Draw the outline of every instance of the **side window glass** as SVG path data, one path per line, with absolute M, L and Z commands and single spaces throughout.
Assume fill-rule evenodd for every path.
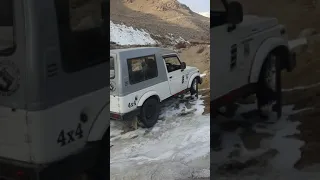
M 15 48 L 14 29 L 14 22 L 13 24 L 14 19 L 13 0 L 1 0 L 0 3 L 0 56 L 8 56 L 12 54 L 14 52 Z
M 164 61 L 165 61 L 168 73 L 178 70 L 182 69 L 181 68 L 181 63 L 177 56 L 172 56 L 168 57 L 164 57 Z
M 127 60 L 128 67 L 129 77 L 130 84 L 134 84 L 151 79 L 152 79 L 158 76 L 158 72 L 156 60 L 154 54 L 153 56 L 149 56 L 136 58 L 130 59 Z
M 60 45 L 62 56 L 61 58 L 63 67 L 66 72 L 70 73 L 82 70 L 103 63 L 107 63 L 109 54 L 106 50 L 109 42 L 105 42 L 105 34 L 102 29 L 103 24 L 102 13 L 102 0 L 54 0 L 55 2 L 60 40 Z

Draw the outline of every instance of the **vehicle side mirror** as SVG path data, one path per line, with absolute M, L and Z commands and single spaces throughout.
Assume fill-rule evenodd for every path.
M 232 25 L 236 25 L 242 22 L 243 20 L 243 9 L 242 4 L 236 1 L 232 1 L 234 2 L 230 2 L 227 7 L 227 22 L 231 24 Z
M 181 68 L 182 70 L 186 69 L 186 63 L 185 62 L 181 62 Z

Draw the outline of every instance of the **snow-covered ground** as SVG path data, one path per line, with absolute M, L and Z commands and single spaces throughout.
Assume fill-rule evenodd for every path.
M 133 27 L 129 27 L 125 25 L 121 24 L 116 24 L 111 21 L 110 22 L 110 41 L 114 42 L 120 45 L 150 45 L 157 44 L 157 40 L 156 42 L 153 38 L 152 39 L 149 33 L 143 30 L 135 29 Z
M 297 121 L 291 121 L 290 116 L 302 111 L 308 110 L 312 110 L 312 108 L 307 108 L 299 110 L 293 110 L 294 106 L 283 106 L 283 115 L 278 121 L 275 114 L 272 115 L 269 121 L 263 121 L 254 116 L 250 117 L 243 117 L 243 113 L 252 111 L 256 108 L 256 104 L 250 104 L 248 105 L 240 105 L 237 115 L 231 119 L 223 119 L 219 121 L 226 123 L 230 122 L 236 124 L 247 123 L 252 124 L 249 126 L 239 127 L 232 131 L 223 131 L 222 142 L 222 149 L 219 151 L 213 151 L 211 154 L 211 167 L 214 173 L 210 177 L 218 180 L 226 179 L 230 179 L 234 180 L 238 179 L 251 180 L 265 180 L 269 179 L 278 180 L 320 179 L 320 175 L 319 168 L 311 168 L 300 171 L 294 169 L 295 163 L 300 159 L 301 155 L 300 149 L 304 144 L 304 142 L 290 136 L 301 133 L 297 128 L 301 122 Z M 244 132 L 249 132 L 249 136 L 263 136 L 260 141 L 252 140 L 251 137 L 247 137 L 246 143 L 243 137 Z M 254 149 L 247 149 L 248 145 L 253 143 L 257 143 L 258 148 Z M 232 168 L 228 170 L 220 167 L 227 167 Z M 236 164 L 233 166 L 225 166 L 230 163 L 231 164 Z M 265 155 L 269 152 L 273 155 Z
M 187 96 L 182 99 L 174 99 L 165 103 L 161 113 L 159 122 L 151 129 L 144 129 L 140 128 L 137 130 L 129 132 L 123 134 L 122 123 L 115 121 L 111 121 L 111 137 L 110 142 L 112 146 L 110 152 L 111 179 L 139 179 L 143 180 L 152 179 L 164 180 L 186 179 L 192 177 L 205 178 L 209 178 L 210 174 L 210 115 L 203 115 L 204 109 L 203 101 L 201 97 L 197 100 L 189 100 Z

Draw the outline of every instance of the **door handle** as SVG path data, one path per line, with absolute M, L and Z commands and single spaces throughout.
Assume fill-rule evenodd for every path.
M 172 79 L 172 76 L 168 77 L 171 79 Z

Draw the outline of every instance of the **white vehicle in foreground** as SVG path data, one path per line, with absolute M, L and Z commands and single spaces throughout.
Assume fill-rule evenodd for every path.
M 218 111 L 220 107 L 228 105 L 242 98 L 253 94 L 257 94 L 258 106 L 261 115 L 265 114 L 264 109 L 275 110 L 281 117 L 281 71 L 286 68 L 289 72 L 293 70 L 296 65 L 295 55 L 290 52 L 285 26 L 279 24 L 276 18 L 267 18 L 245 15 L 244 17 L 242 6 L 239 2 L 234 1 L 229 3 L 227 0 L 219 0 L 212 4 L 210 32 L 211 34 L 211 74 L 210 78 L 211 86 L 211 114 L 212 116 Z M 275 106 L 270 105 L 276 102 Z
M 173 96 L 189 91 L 197 97 L 198 91 L 198 86 L 202 81 L 199 70 L 197 68 L 188 66 L 183 62 L 180 59 L 176 53 L 172 50 L 155 47 L 145 47 L 141 48 L 117 49 L 110 51 L 110 107 L 111 119 L 116 120 L 129 120 L 134 117 L 138 116 L 138 119 L 141 125 L 145 127 L 153 127 L 157 122 L 160 111 L 160 103 L 165 100 Z
M 107 151 L 109 151 L 109 83 L 101 78 L 107 76 L 109 67 L 109 52 L 104 50 L 108 48 L 108 34 L 103 34 L 103 28 L 100 11 L 102 6 L 100 1 L 91 1 L 89 5 L 81 4 L 70 6 L 73 0 L 0 0 L 0 168 L 0 179 L 39 180 L 70 180 L 71 176 L 86 172 L 102 179 L 108 178 L 105 172 L 109 165 Z M 87 20 L 86 15 L 96 20 L 96 26 L 91 26 L 92 23 L 82 23 L 81 18 Z M 108 22 L 109 18 L 105 18 L 104 22 Z

